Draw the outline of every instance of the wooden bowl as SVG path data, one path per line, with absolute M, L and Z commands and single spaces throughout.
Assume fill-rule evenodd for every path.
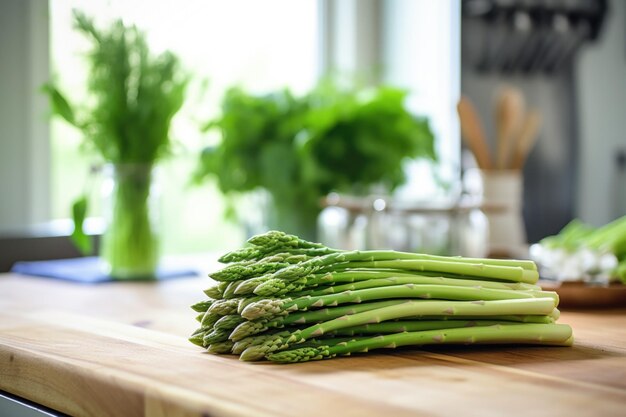
M 559 296 L 559 308 L 609 308 L 622 307 L 626 306 L 626 285 L 619 283 L 615 283 L 605 286 L 590 285 L 583 282 L 563 282 L 541 281 L 539 283 L 544 290 L 551 291 L 556 291 Z

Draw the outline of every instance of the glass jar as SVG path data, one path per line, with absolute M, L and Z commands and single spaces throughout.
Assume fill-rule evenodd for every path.
M 487 224 L 484 215 L 476 203 L 469 201 L 460 201 L 454 204 L 399 203 L 392 198 L 379 196 L 359 197 L 332 195 L 324 200 L 324 207 L 319 219 L 320 241 L 328 246 L 349 250 L 388 249 L 409 252 L 417 252 L 433 254 L 484 257 L 486 253 Z
M 516 257 L 525 256 L 527 241 L 524 221 L 522 213 L 523 207 L 523 176 L 520 170 L 480 170 L 480 175 L 482 182 L 482 207 L 488 222 L 488 235 L 489 255 L 495 257 Z
M 115 279 L 155 279 L 160 255 L 160 242 L 159 225 L 160 203 L 158 182 L 153 164 L 133 163 L 113 164 L 105 166 L 103 171 L 104 177 L 102 188 L 103 200 L 103 212 L 105 223 L 105 231 L 101 242 L 100 254 L 106 274 Z

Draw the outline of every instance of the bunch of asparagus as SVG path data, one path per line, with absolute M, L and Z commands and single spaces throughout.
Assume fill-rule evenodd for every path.
M 607 283 L 615 281 L 620 281 L 626 285 L 626 216 L 623 216 L 599 228 L 595 228 L 584 223 L 578 219 L 574 219 L 568 224 L 556 235 L 544 238 L 537 244 L 531 245 L 530 254 L 539 266 L 543 277 L 563 281 L 587 281 L 597 283 Z
M 484 259 L 439 256 L 391 251 L 339 251 L 280 232 L 273 231 L 251 238 L 243 249 L 228 253 L 220 258 L 225 267 L 209 276 L 218 283 L 204 291 L 208 298 L 193 305 L 200 325 L 189 340 L 213 353 L 238 355 L 244 361 L 268 360 L 281 363 L 299 362 L 323 359 L 376 349 L 437 344 L 513 343 L 569 346 L 572 342 L 572 329 L 567 325 L 554 323 L 559 317 L 557 293 L 543 291 L 537 286 L 538 272 L 533 261 Z

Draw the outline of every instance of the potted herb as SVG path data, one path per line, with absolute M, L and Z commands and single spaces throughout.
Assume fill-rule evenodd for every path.
M 268 227 L 281 230 L 308 238 L 315 238 L 317 216 L 321 212 L 320 199 L 332 191 L 365 194 L 375 185 L 382 185 L 389 192 L 405 181 L 403 165 L 407 159 L 422 157 L 435 160 L 434 140 L 427 121 L 416 117 L 408 111 L 405 104 L 407 92 L 388 86 L 382 86 L 368 90 L 342 89 L 326 82 L 304 96 L 296 96 L 286 89 L 265 95 L 253 95 L 237 87 L 228 90 L 222 100 L 221 115 L 207 125 L 207 130 L 218 130 L 222 141 L 216 146 L 206 148 L 202 153 L 196 181 L 215 178 L 222 192 L 229 195 L 262 189 L 268 192 L 272 201 Z
M 188 80 L 181 70 L 179 60 L 169 51 L 156 56 L 151 55 L 143 33 L 134 26 L 125 26 L 121 20 L 115 21 L 107 31 L 96 28 L 92 19 L 75 10 L 74 15 L 75 28 L 91 42 L 91 49 L 87 55 L 89 68 L 88 101 L 82 106 L 71 105 L 54 85 L 44 86 L 50 98 L 53 113 L 82 131 L 87 145 L 96 152 L 101 160 L 108 164 L 111 180 L 109 185 L 110 203 L 106 209 L 109 219 L 101 246 L 101 256 L 108 266 L 108 271 L 113 278 L 154 278 L 159 256 L 159 235 L 156 228 L 152 204 L 154 166 L 170 151 L 170 122 L 182 105 Z M 74 206 L 75 230 L 73 240 L 84 249 L 88 248 L 89 242 L 80 227 L 86 208 L 86 198 L 82 197 Z

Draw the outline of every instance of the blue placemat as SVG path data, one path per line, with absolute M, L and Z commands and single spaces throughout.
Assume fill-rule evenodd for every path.
M 99 283 L 116 281 L 109 276 L 103 273 L 100 259 L 97 257 L 83 257 L 79 258 L 39 261 L 30 261 L 18 262 L 13 265 L 11 272 L 27 275 L 31 275 L 84 283 Z M 183 277 L 195 276 L 199 275 L 198 271 L 178 264 L 168 263 L 166 259 L 159 267 L 156 275 L 158 280 L 164 280 Z

